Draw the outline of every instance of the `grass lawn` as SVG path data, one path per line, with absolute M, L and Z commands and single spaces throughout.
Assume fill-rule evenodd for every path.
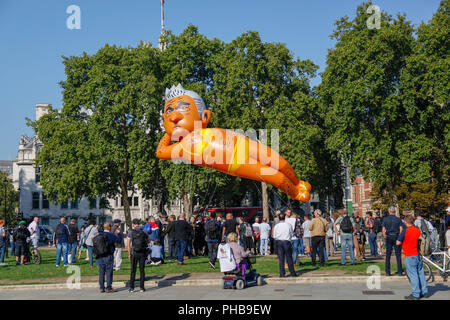
M 61 262 L 60 267 L 56 267 L 56 249 L 52 248 L 42 248 L 40 250 L 42 257 L 42 262 L 40 265 L 28 264 L 16 267 L 14 257 L 6 259 L 7 266 L 0 267 L 0 285 L 16 284 L 21 282 L 29 284 L 38 283 L 52 283 L 64 281 L 70 274 L 66 273 L 67 268 L 63 267 Z M 383 275 L 384 273 L 384 262 L 378 261 L 374 261 L 356 262 L 356 266 L 352 266 L 348 263 L 345 267 L 340 266 L 340 259 L 333 260 L 329 260 L 325 267 L 320 268 L 311 266 L 311 258 L 300 259 L 304 265 L 296 268 L 296 270 L 305 276 L 320 275 L 347 275 L 351 274 L 356 275 L 368 275 L 366 272 L 369 265 L 378 265 Z M 170 274 L 209 273 L 215 273 L 220 274 L 219 262 L 216 262 L 216 270 L 212 270 L 209 266 L 207 257 L 193 257 L 185 260 L 186 266 L 178 266 L 176 261 L 171 261 L 161 265 L 156 266 L 146 265 L 146 278 L 157 276 Z M 254 266 L 257 271 L 264 275 L 279 275 L 278 262 L 276 256 L 257 256 L 256 264 Z M 80 267 L 83 280 L 95 280 L 85 277 L 94 276 L 98 276 L 98 269 L 89 267 L 89 262 L 84 260 L 85 256 L 83 252 L 82 259 L 74 264 Z M 115 276 L 119 275 L 130 276 L 130 263 L 127 252 L 123 250 L 123 260 L 121 270 L 113 272 Z M 391 263 L 392 273 L 396 272 L 396 263 Z

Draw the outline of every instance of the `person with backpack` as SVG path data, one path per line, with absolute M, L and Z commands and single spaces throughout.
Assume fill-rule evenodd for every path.
M 133 219 L 132 224 L 133 229 L 129 232 L 128 237 L 127 245 L 128 257 L 131 263 L 131 270 L 129 288 L 130 293 L 134 292 L 134 288 L 137 266 L 139 263 L 140 281 L 140 291 L 143 292 L 145 291 L 145 261 L 147 256 L 150 239 L 147 233 L 140 229 L 139 219 Z
M 422 256 L 420 253 L 420 242 L 421 232 L 419 228 L 414 225 L 414 218 L 410 215 L 406 215 L 405 220 L 406 228 L 403 228 L 400 235 L 396 241 L 396 245 L 402 247 L 405 257 L 405 265 L 409 278 L 412 289 L 412 293 L 404 298 L 408 300 L 417 300 L 421 298 L 427 298 L 429 297 L 423 265 Z
M 13 237 L 15 244 L 16 265 L 22 265 L 24 264 L 24 260 L 25 250 L 27 250 L 27 238 L 31 236 L 30 232 L 29 231 L 26 227 L 26 221 L 20 221 L 19 224 L 19 228 L 16 229 L 13 235 Z
M 118 291 L 112 288 L 114 259 L 115 244 L 121 243 L 122 239 L 120 233 L 120 228 L 116 229 L 115 233 L 110 232 L 112 228 L 111 222 L 106 222 L 103 226 L 103 232 L 99 232 L 93 239 L 93 246 L 95 257 L 99 267 L 99 278 L 100 292 L 102 293 L 106 292 L 111 293 L 117 292 Z M 105 274 L 106 276 L 106 289 L 105 286 Z
M 56 256 L 56 267 L 60 266 L 61 255 L 62 253 L 64 267 L 68 266 L 69 239 L 70 232 L 68 227 L 66 224 L 66 219 L 67 218 L 63 217 L 60 220 L 60 224 L 57 225 L 55 233 L 56 237 L 56 249 L 57 247 Z
M 217 252 L 221 234 L 220 233 L 220 223 L 216 219 L 216 212 L 211 212 L 210 216 L 207 220 L 205 224 L 205 228 L 206 240 L 208 249 L 209 263 L 211 269 L 215 269 L 215 264 L 217 257 Z
M 291 239 L 292 251 L 292 257 L 294 266 L 297 262 L 298 256 L 300 253 L 300 239 L 303 233 L 303 228 L 302 230 L 301 225 L 296 213 L 291 213 L 291 209 L 286 209 L 285 214 L 285 222 L 289 224 L 290 224 L 293 230 L 293 234 Z M 300 231 L 301 228 L 301 233 Z
M 90 268 L 94 267 L 93 263 L 94 259 L 93 240 L 99 233 L 98 228 L 97 230 L 95 218 L 92 218 L 89 222 L 89 226 L 86 227 L 84 232 L 85 234 L 85 243 L 87 250 L 89 258 L 89 262 Z
M 431 254 L 432 250 L 431 231 L 429 231 L 433 229 L 433 226 L 423 218 L 422 217 L 420 213 L 417 213 L 416 216 L 417 217 L 414 223 L 414 224 L 421 232 L 421 243 L 420 250 L 421 254 L 426 256 Z
M 340 236 L 341 248 L 341 264 L 343 267 L 346 263 L 346 251 L 348 247 L 351 264 L 355 266 L 355 260 L 353 244 L 353 234 L 355 230 L 353 218 L 348 216 L 348 209 L 344 208 L 341 216 L 338 217 L 333 225 L 335 232 Z M 339 226 L 339 229 L 336 227 Z

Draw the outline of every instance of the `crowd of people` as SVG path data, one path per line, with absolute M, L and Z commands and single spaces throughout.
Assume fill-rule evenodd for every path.
M 160 216 L 151 216 L 144 222 L 134 218 L 131 230 L 122 230 L 122 222 L 118 219 L 99 226 L 93 218 L 79 230 L 74 218 L 67 224 L 66 218 L 62 217 L 55 230 L 54 241 L 56 248 L 56 266 L 59 267 L 62 260 L 64 267 L 81 259 L 84 252 L 90 268 L 99 267 L 99 282 L 101 291 L 115 292 L 112 286 L 113 270 L 120 270 L 122 263 L 122 250 L 126 248 L 131 263 L 130 292 L 134 292 L 134 282 L 138 263 L 140 274 L 140 289 L 144 290 L 145 264 L 158 265 L 176 258 L 178 265 L 186 265 L 185 260 L 193 256 L 208 255 L 210 268 L 216 269 L 218 245 L 231 239 L 242 259 L 250 254 L 259 255 L 269 255 L 274 254 L 278 255 L 280 276 L 285 277 L 285 269 L 289 269 L 289 276 L 297 276 L 294 267 L 303 265 L 299 257 L 310 256 L 312 266 L 324 267 L 329 258 L 336 254 L 337 248 L 341 249 L 341 265 L 346 265 L 347 251 L 352 265 L 357 261 L 366 261 L 365 243 L 369 244 L 371 256 L 375 258 L 382 255 L 385 247 L 385 274 L 391 276 L 390 260 L 392 253 L 396 254 L 397 274 L 404 275 L 402 263 L 402 245 L 408 275 L 413 271 L 411 266 L 420 264 L 414 247 L 408 237 L 417 237 L 417 231 L 406 232 L 411 225 L 419 229 L 419 235 L 425 232 L 431 239 L 431 247 L 436 248 L 441 241 L 437 229 L 430 221 L 417 214 L 415 219 L 408 215 L 401 218 L 397 217 L 395 207 L 390 207 L 387 216 L 381 217 L 379 212 L 368 212 L 364 218 L 356 211 L 351 218 L 347 209 L 343 209 L 336 218 L 317 209 L 310 215 L 301 216 L 288 208 L 283 212 L 278 211 L 269 219 L 265 217 L 256 217 L 253 223 L 242 217 L 235 220 L 232 213 L 227 213 L 225 219 L 213 212 L 206 218 L 195 213 L 188 221 L 183 213 L 176 218 L 173 214 L 167 218 Z M 11 255 L 16 255 L 16 265 L 24 264 L 24 254 L 29 242 L 33 251 L 39 246 L 39 218 L 35 217 L 28 227 L 25 221 L 21 221 L 10 235 Z M 0 263 L 4 263 L 8 233 L 4 227 L 4 221 L 0 219 Z M 417 299 L 427 288 L 417 288 L 421 286 L 420 276 L 416 276 L 415 292 L 411 296 Z M 444 222 L 446 242 L 449 244 L 450 208 L 447 208 L 447 215 Z

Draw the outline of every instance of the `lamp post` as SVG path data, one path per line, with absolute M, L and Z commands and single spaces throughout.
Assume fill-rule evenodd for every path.
M 7 218 L 7 208 L 6 204 L 7 198 L 7 186 L 8 180 L 6 176 L 4 179 L 4 186 L 5 190 L 4 197 L 4 207 L 5 223 L 5 227 L 9 226 L 8 225 Z

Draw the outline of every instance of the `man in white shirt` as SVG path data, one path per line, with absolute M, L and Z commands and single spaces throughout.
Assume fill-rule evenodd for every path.
M 293 261 L 294 265 L 296 264 L 298 256 L 301 250 L 300 249 L 300 241 L 294 232 L 291 239 L 291 243 L 293 255 Z M 297 219 L 297 214 L 295 213 L 291 213 L 291 209 L 287 209 L 286 212 L 286 217 L 285 219 L 286 223 L 290 224 L 293 230 L 295 231 L 295 227 Z
M 260 233 L 260 254 L 263 255 L 269 255 L 268 248 L 269 235 L 271 230 L 270 226 L 267 222 L 267 218 L 263 217 L 263 222 L 259 225 Z
M 34 217 L 34 220 L 29 224 L 28 229 L 30 233 L 30 238 L 32 242 L 32 248 L 34 252 L 38 247 L 40 235 L 40 233 L 39 224 L 38 226 L 39 219 L 38 217 Z
M 306 254 L 309 254 L 311 249 L 311 239 L 312 233 L 309 229 L 310 223 L 311 223 L 310 216 L 309 214 L 305 214 L 304 219 L 305 220 L 303 224 L 302 223 L 302 227 L 304 231 L 303 243 L 304 245 Z
M 277 253 L 279 261 L 280 277 L 285 277 L 285 259 L 287 262 L 291 277 L 296 277 L 297 275 L 294 268 L 292 257 L 292 250 L 291 241 L 293 234 L 293 230 L 292 226 L 285 221 L 285 214 L 281 213 L 279 216 L 279 223 L 275 226 L 274 231 L 274 238 L 277 243 Z

